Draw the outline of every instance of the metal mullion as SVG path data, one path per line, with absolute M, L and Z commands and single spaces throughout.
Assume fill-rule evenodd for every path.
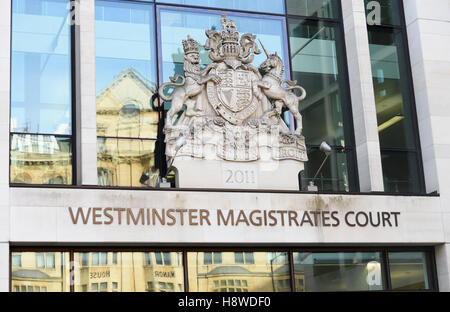
M 146 138 L 128 137 L 121 137 L 103 136 L 97 136 L 97 138 L 108 139 L 125 140 L 132 140 L 149 141 L 155 141 L 158 139 L 154 138 Z
M 289 14 L 284 15 L 288 18 L 300 20 L 315 22 L 321 22 L 337 24 L 342 23 L 342 21 L 338 18 L 327 18 L 311 16 L 296 15 L 290 14 Z
M 74 290 L 75 284 L 75 267 L 74 256 L 74 252 L 75 251 L 71 250 L 69 252 L 69 267 L 70 285 L 70 292 L 75 292 L 75 288 Z
M 74 135 L 66 134 L 57 134 L 39 133 L 35 133 L 17 132 L 10 132 L 10 135 L 24 135 L 41 136 L 50 136 L 59 137 L 72 138 L 73 136 Z
M 295 252 L 291 249 L 290 248 L 288 252 L 288 256 L 290 271 L 290 278 L 291 288 L 291 292 L 296 292 L 296 288 L 295 273 L 295 266 L 293 256 L 293 252 Z
M 184 292 L 189 292 L 189 283 L 188 266 L 187 251 L 185 248 L 183 251 L 182 249 L 183 259 L 183 265 L 184 283 Z
M 80 42 L 76 39 L 77 34 L 76 27 L 78 27 L 78 35 L 80 32 L 80 26 L 75 25 L 71 20 L 70 29 L 70 35 L 71 67 L 71 134 L 72 156 L 72 185 L 77 185 L 79 184 L 77 180 L 78 176 L 78 172 L 77 171 L 79 167 L 77 162 L 79 157 L 77 157 L 77 140 L 78 142 L 77 130 L 82 130 L 77 128 L 77 81 L 78 75 L 77 68 L 77 64 L 79 64 L 81 53 L 78 53 L 78 59 L 76 51 L 80 51 Z M 81 120 L 79 120 L 80 128 L 81 126 Z M 79 84 L 78 87 L 82 87 Z M 80 146 L 81 148 L 81 141 Z M 80 116 L 81 119 L 81 113 Z M 81 169 L 81 163 L 80 166 Z
M 392 290 L 392 286 L 391 282 L 390 273 L 389 254 L 389 250 L 386 248 L 384 248 L 384 249 L 379 252 L 381 252 L 382 262 L 382 275 L 383 273 L 382 280 L 386 283 L 385 287 L 385 291 L 390 291 Z

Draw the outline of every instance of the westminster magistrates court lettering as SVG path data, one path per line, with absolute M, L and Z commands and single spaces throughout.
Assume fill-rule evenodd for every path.
M 201 209 L 165 209 L 143 208 L 108 208 L 92 207 L 86 208 L 80 207 L 76 208 L 68 207 L 71 220 L 74 225 L 104 225 L 141 226 L 215 226 L 225 227 L 236 226 L 259 227 L 329 227 L 334 228 L 342 226 L 353 227 L 395 227 L 399 227 L 399 220 L 400 212 L 386 212 L 346 211 L 346 212 L 322 210 L 313 211 L 289 210 L 244 210 L 222 209 L 213 210 Z

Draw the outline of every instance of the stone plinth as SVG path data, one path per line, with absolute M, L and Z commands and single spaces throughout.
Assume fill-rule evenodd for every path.
M 183 156 L 175 158 L 173 165 L 177 170 L 178 187 L 183 188 L 219 188 L 236 189 L 299 190 L 298 173 L 304 169 L 304 163 L 293 160 L 270 161 L 260 160 L 249 162 L 231 162 L 220 160 L 214 160 L 196 159 L 192 157 Z

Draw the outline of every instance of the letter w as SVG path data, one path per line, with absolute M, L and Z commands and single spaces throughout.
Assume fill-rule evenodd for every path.
M 76 217 L 74 217 L 73 212 L 71 207 L 69 207 L 69 210 L 73 224 L 77 224 L 78 223 L 78 219 L 80 215 L 83 222 L 83 224 L 87 224 L 87 222 L 88 222 L 91 210 L 91 208 L 89 208 L 86 216 L 84 215 L 83 208 L 79 207 L 76 214 Z

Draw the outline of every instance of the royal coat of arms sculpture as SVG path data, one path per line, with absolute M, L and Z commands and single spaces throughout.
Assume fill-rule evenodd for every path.
M 171 82 L 163 84 L 159 89 L 159 94 L 164 101 L 171 101 L 171 107 L 167 114 L 166 129 L 166 155 L 173 158 L 177 152 L 175 141 L 183 135 L 186 143 L 177 154 L 177 159 L 216 160 L 231 162 L 281 161 L 290 160 L 303 164 L 307 159 L 305 140 L 302 134 L 302 118 L 298 109 L 299 102 L 306 97 L 306 91 L 294 82 L 283 78 L 285 65 L 277 53 L 269 54 L 260 41 L 267 59 L 257 68 L 251 64 L 255 54 L 261 54 L 254 34 L 239 35 L 235 22 L 222 15 L 222 28 L 220 32 L 213 30 L 206 30 L 207 39 L 204 47 L 208 52 L 212 63 L 202 69 L 200 65 L 199 44 L 189 36 L 182 42 L 185 55 L 184 68 L 184 76 L 171 77 Z M 296 131 L 292 134 L 281 117 L 282 109 L 285 105 L 289 109 L 297 123 Z M 165 89 L 170 87 L 175 88 L 168 97 L 165 93 Z M 299 97 L 292 90 L 300 90 Z M 184 107 L 184 112 L 179 116 Z

